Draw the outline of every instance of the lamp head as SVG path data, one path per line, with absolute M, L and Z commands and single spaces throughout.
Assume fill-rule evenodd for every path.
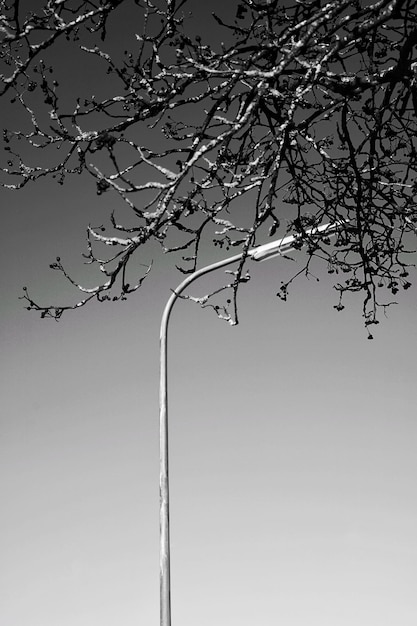
M 294 249 L 294 244 L 297 238 L 294 234 L 255 248 L 249 251 L 249 256 L 256 261 L 263 261 L 267 259 L 282 255 Z M 307 235 L 316 235 L 331 236 L 336 234 L 338 228 L 348 222 L 350 220 L 345 220 L 326 224 L 306 230 Z

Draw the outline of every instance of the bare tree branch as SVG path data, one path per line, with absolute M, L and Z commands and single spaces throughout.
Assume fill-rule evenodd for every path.
M 202 246 L 246 250 L 281 231 L 299 233 L 300 247 L 306 243 L 309 259 L 302 272 L 310 274 L 312 259 L 324 260 L 330 272 L 340 275 L 338 311 L 346 292 L 364 293 L 363 313 L 367 327 L 377 322 L 377 311 L 391 305 L 391 296 L 410 287 L 410 259 L 417 228 L 416 192 L 417 168 L 417 10 L 415 0 L 380 0 L 371 4 L 363 0 L 291 0 L 287 3 L 238 0 L 213 17 L 213 24 L 222 37 L 223 44 L 194 32 L 191 14 L 199 9 L 195 0 L 97 0 L 91 1 L 45 0 L 39 8 L 24 15 L 20 3 L 2 0 L 0 94 L 12 99 L 26 123 L 3 131 L 4 166 L 1 184 L 15 190 L 49 175 L 62 184 L 74 174 L 90 176 L 98 194 L 112 193 L 125 204 L 134 221 L 123 226 L 112 214 L 108 228 L 88 228 L 86 262 L 98 268 L 104 280 L 90 289 L 69 277 L 59 261 L 53 265 L 86 296 L 70 307 L 40 306 L 26 294 L 29 307 L 58 319 L 66 309 L 82 306 L 91 299 L 123 299 L 142 284 L 143 277 L 132 287 L 125 282 L 129 261 L 156 240 L 183 273 L 197 269 Z M 58 47 L 93 60 L 103 77 L 103 90 L 70 95 L 67 76 L 60 74 L 61 59 Z M 245 276 L 245 255 L 231 282 L 211 296 L 227 294 L 221 304 L 213 304 L 209 294 L 195 299 L 229 321 L 237 322 L 237 294 Z M 334 246 L 306 240 L 306 228 L 332 220 L 350 220 Z M 137 12 L 135 23 L 125 25 L 122 41 L 112 18 L 129 7 Z M 286 298 L 288 282 L 278 292 Z M 103 258 L 100 249 L 114 251 Z

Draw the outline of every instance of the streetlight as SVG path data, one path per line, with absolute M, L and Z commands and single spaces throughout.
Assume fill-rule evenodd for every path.
M 173 292 L 166 304 L 162 317 L 160 335 L 160 387 L 159 396 L 160 418 L 160 626 L 171 626 L 170 570 L 169 499 L 168 437 L 168 404 L 167 389 L 168 385 L 167 368 L 167 341 L 168 325 L 173 305 L 184 290 L 199 277 L 236 262 L 242 259 L 243 252 L 202 268 L 189 275 Z M 291 235 L 264 245 L 250 249 L 247 253 L 247 257 L 257 261 L 261 261 L 281 255 L 294 249 L 294 243 L 298 237 Z M 338 228 L 345 222 L 335 222 L 306 230 L 306 234 L 311 235 L 331 236 L 336 234 Z

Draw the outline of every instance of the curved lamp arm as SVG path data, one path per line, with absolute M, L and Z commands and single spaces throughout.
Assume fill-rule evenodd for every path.
M 160 338 L 160 381 L 159 396 L 160 418 L 160 626 L 171 626 L 170 570 L 169 498 L 168 438 L 168 405 L 167 348 L 168 324 L 173 306 L 180 295 L 195 280 L 204 275 L 241 260 L 244 253 L 240 253 L 197 270 L 181 282 L 171 295 L 165 307 L 161 321 Z M 247 252 L 247 257 L 257 261 L 261 261 L 284 254 L 294 249 L 294 243 L 298 237 L 292 235 L 252 249 Z M 337 230 L 345 222 L 335 222 L 307 230 L 306 234 L 313 235 L 321 234 L 325 236 L 336 234 Z

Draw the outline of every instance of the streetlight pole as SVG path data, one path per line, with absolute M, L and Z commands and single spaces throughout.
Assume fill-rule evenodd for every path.
M 184 290 L 197 279 L 204 275 L 236 262 L 242 259 L 243 252 L 202 268 L 189 275 L 173 292 L 166 304 L 161 321 L 160 338 L 160 383 L 159 396 L 160 418 L 160 626 L 171 626 L 170 544 L 169 511 L 168 418 L 168 356 L 167 351 L 168 325 L 173 305 Z M 257 261 L 261 261 L 284 254 L 294 249 L 295 236 L 289 236 L 252 249 L 247 252 L 247 257 Z M 335 235 L 342 223 L 336 222 L 306 230 L 307 234 L 314 236 L 320 235 L 324 236 Z

